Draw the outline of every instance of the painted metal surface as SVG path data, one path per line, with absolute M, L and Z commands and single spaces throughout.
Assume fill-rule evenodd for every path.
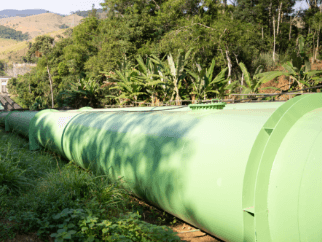
M 64 152 L 62 146 L 62 138 L 64 130 L 66 126 L 71 119 L 84 111 L 72 110 L 74 111 L 61 111 L 50 109 L 41 111 L 34 116 L 30 123 L 29 131 L 30 135 L 29 136 L 29 140 L 30 150 L 36 150 L 41 147 L 45 147 L 54 151 L 55 151 L 65 158 Z
M 30 136 L 29 135 L 29 124 L 31 120 L 38 112 L 36 111 L 10 111 L 7 115 L 5 119 L 5 131 L 14 131 L 26 137 Z
M 5 124 L 5 119 L 7 115 L 9 112 L 10 111 L 1 111 L 0 114 L 0 126 L 3 126 L 4 128 Z
M 29 129 L 30 149 L 37 149 L 46 146 L 83 167 L 102 171 L 110 176 L 115 181 L 121 179 L 123 186 L 139 197 L 155 205 L 197 227 L 226 241 L 319 241 L 322 237 L 322 195 L 321 162 L 322 152 L 320 145 L 322 141 L 322 94 L 313 94 L 296 97 L 284 103 L 259 103 L 227 104 L 223 110 L 191 110 L 187 107 L 153 107 L 97 110 L 90 109 L 67 111 L 47 110 L 39 112 L 30 121 Z M 10 111 L 5 121 L 29 120 L 31 116 L 16 114 Z
M 66 127 L 63 137 L 63 149 L 67 158 L 74 161 L 83 167 L 102 170 L 116 180 L 123 176 L 124 186 L 143 199 L 188 222 L 220 238 L 230 241 L 243 241 L 243 218 L 242 195 L 244 172 L 253 143 L 264 124 L 276 109 L 275 102 L 272 109 L 269 105 L 257 105 L 257 109 L 247 109 L 246 105 L 235 105 L 235 109 L 226 108 L 222 110 L 204 111 L 183 111 L 137 112 L 88 112 L 79 114 L 70 121 Z
M 293 227 L 286 223 L 278 231 L 276 227 L 269 227 L 276 222 L 276 217 L 271 216 L 270 204 L 277 213 L 276 207 L 280 208 L 290 207 L 292 196 L 288 196 L 286 192 L 282 197 L 278 197 L 279 192 L 284 186 L 284 191 L 298 189 L 297 184 L 290 181 L 287 174 L 294 169 L 299 169 L 312 158 L 303 159 L 303 157 L 299 156 L 291 162 L 298 163 L 287 171 L 280 172 L 279 167 L 274 165 L 285 161 L 279 159 L 280 155 L 286 152 L 288 157 L 293 157 L 293 149 L 283 150 L 283 144 L 287 144 L 288 146 L 305 147 L 307 142 L 311 142 L 312 137 L 307 135 L 300 135 L 302 131 L 297 124 L 306 118 L 310 112 L 317 112 L 321 121 L 322 94 L 312 94 L 293 98 L 277 109 L 264 125 L 258 135 L 252 149 L 246 169 L 243 190 L 244 224 L 245 237 L 247 241 L 284 241 L 274 238 L 282 238 L 283 234 L 290 235 L 288 241 L 315 241 L 308 238 L 322 238 L 322 233 L 319 229 L 315 231 L 316 235 L 311 234 L 305 239 L 298 237 L 293 240 L 291 234 L 300 232 L 299 230 L 295 231 Z M 318 208 L 316 203 L 322 205 L 322 194 L 317 191 L 322 190 L 321 183 L 317 182 L 313 179 L 308 182 L 311 186 L 310 191 L 314 190 L 317 194 L 307 199 L 318 199 L 311 209 L 309 203 L 302 205 L 307 210 Z M 298 218 L 299 224 L 306 224 L 306 229 L 311 226 L 311 231 L 302 231 L 302 233 L 308 233 L 312 232 L 312 228 L 321 227 L 321 217 L 311 220 L 309 218 L 312 213 L 306 217 Z M 315 172 L 322 169 L 322 162 L 314 163 L 315 167 L 311 165 L 312 173 L 312 177 L 316 177 Z M 316 123 L 308 128 L 313 129 L 318 133 L 321 128 L 321 122 L 314 122 Z M 298 139 L 290 141 L 287 137 L 293 133 L 299 135 Z M 272 184 L 276 184 L 276 173 L 279 177 L 280 185 L 273 187 Z M 312 157 L 321 160 L 321 158 L 317 158 L 319 151 L 315 150 Z M 300 197 L 293 193 L 298 201 L 298 209 L 300 209 Z M 297 180 L 302 180 L 303 176 L 295 175 Z M 308 158 L 310 154 L 307 149 L 305 154 Z M 299 212 L 294 210 L 290 212 L 294 215 Z M 281 203 L 276 205 L 276 201 Z M 314 147 L 312 143 L 311 149 Z

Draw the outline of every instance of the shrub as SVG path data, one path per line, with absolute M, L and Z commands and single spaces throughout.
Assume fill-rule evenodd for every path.
M 69 26 L 65 24 L 63 24 L 58 27 L 61 29 L 65 29 L 69 28 Z

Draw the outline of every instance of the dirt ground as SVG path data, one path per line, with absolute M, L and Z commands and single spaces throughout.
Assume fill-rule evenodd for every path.
M 172 227 L 173 232 L 178 232 L 178 235 L 182 241 L 191 242 L 219 242 L 223 240 L 217 240 L 217 239 L 203 232 L 200 231 L 192 232 L 189 231 L 193 231 L 198 229 L 189 225 L 183 224 L 182 224 Z M 16 235 L 15 239 L 9 240 L 4 241 L 6 242 L 44 242 L 38 238 L 36 234 L 30 234 L 28 235 Z M 49 242 L 53 242 L 54 241 L 52 238 L 48 238 Z
M 289 86 L 289 82 L 287 78 L 285 76 L 281 76 L 276 80 L 272 80 L 262 85 L 261 88 L 268 87 L 276 87 L 281 89 L 282 90 L 287 90 Z M 312 64 L 311 65 L 311 69 L 314 70 L 322 70 L 322 62 L 320 61 L 317 62 Z M 262 89 L 258 92 L 263 93 L 273 93 L 280 92 L 273 89 Z M 287 95 L 282 95 L 276 100 L 280 100 L 280 101 L 284 100 L 288 100 L 295 96 Z M 281 66 L 274 70 L 283 70 L 283 66 L 282 68 Z
M 199 230 L 198 229 L 190 225 L 184 224 L 179 224 L 170 228 L 173 230 L 173 231 L 178 233 L 178 235 L 182 241 L 197 242 L 218 242 L 223 240 L 221 240 L 216 238 L 201 231 L 191 232 L 197 230 Z

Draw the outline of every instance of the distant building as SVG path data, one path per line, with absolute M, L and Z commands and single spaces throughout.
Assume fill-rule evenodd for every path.
M 0 76 L 0 94 L 8 94 L 7 86 L 8 80 L 12 78 L 12 76 Z

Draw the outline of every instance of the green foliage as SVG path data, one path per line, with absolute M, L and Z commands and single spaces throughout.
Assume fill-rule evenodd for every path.
M 28 50 L 27 57 L 31 56 L 33 54 L 37 51 L 38 51 L 43 55 L 45 55 L 49 53 L 52 48 L 54 40 L 54 38 L 49 36 L 37 36 L 34 43 L 32 44 L 30 49 Z
M 134 213 L 130 213 L 120 216 L 119 218 L 107 220 L 102 220 L 95 214 L 90 211 L 85 211 L 82 209 L 70 209 L 66 208 L 60 213 L 59 213 L 52 217 L 57 221 L 57 226 L 56 224 L 57 231 L 50 235 L 58 242 L 67 240 L 80 241 L 155 241 L 180 241 L 180 239 L 175 236 L 175 232 L 171 231 L 164 226 L 162 227 L 150 224 L 140 220 L 140 215 Z
M 261 79 L 259 81 L 264 83 L 268 81 L 276 78 L 283 75 L 288 76 L 292 82 L 292 84 L 289 89 L 291 90 L 298 89 L 302 89 L 306 87 L 309 87 L 314 86 L 322 82 L 322 78 L 321 77 L 322 71 L 311 71 L 310 66 L 311 65 L 305 65 L 299 69 L 297 67 L 293 66 L 292 62 L 286 62 L 283 66 L 284 70 L 282 71 L 274 71 L 257 74 L 256 77 Z
M 17 31 L 11 28 L 1 25 L 0 26 L 0 38 L 11 39 L 13 39 L 19 41 L 27 40 L 29 38 L 29 34 L 28 33 L 24 34 L 23 35 L 21 31 Z
M 15 84 L 9 84 L 12 92 L 18 94 L 16 101 L 24 107 L 37 106 L 36 98 L 41 96 L 43 104 L 50 103 L 50 94 L 48 69 L 51 74 L 55 107 L 59 108 L 64 106 L 77 107 L 90 104 L 96 106 L 111 104 L 127 104 L 151 102 L 152 105 L 169 102 L 179 104 L 183 100 L 189 100 L 196 95 L 198 99 L 219 97 L 224 98 L 230 93 L 237 91 L 256 92 L 262 83 L 255 81 L 257 66 L 263 66 L 263 71 L 271 71 L 289 60 L 299 69 L 309 58 L 305 55 L 313 49 L 320 31 L 320 16 L 316 10 L 311 10 L 304 13 L 308 18 L 302 18 L 310 26 L 310 35 L 307 28 L 302 30 L 292 25 L 291 41 L 289 41 L 289 19 L 294 2 L 283 1 L 281 12 L 283 17 L 279 24 L 279 32 L 275 34 L 276 49 L 275 62 L 272 58 L 273 34 L 272 16 L 278 16 L 280 2 L 272 2 L 270 17 L 269 13 L 270 3 L 261 1 L 238 0 L 235 5 L 224 6 L 212 1 L 168 1 L 106 0 L 100 5 L 108 11 L 108 18 L 98 19 L 97 15 L 99 11 L 94 8 L 86 12 L 87 17 L 75 28 L 66 30 L 67 37 L 55 43 L 51 37 L 38 37 L 26 55 L 25 60 L 37 62 L 37 69 L 29 74 L 16 78 Z M 243 63 L 251 78 L 251 84 L 239 89 L 237 87 L 243 73 L 238 63 Z M 212 63 L 216 63 L 211 68 L 213 72 L 220 73 L 221 81 L 209 84 L 206 73 Z M 81 89 L 81 80 L 91 80 L 95 91 Z M 120 65 L 126 56 L 128 62 L 134 64 L 124 73 Z M 37 50 L 41 57 L 34 57 Z M 230 73 L 229 80 L 225 80 L 227 73 Z M 295 47 L 298 41 L 299 50 Z M 78 11 L 77 14 L 86 14 Z M 199 65 L 196 70 L 195 63 Z
M 208 93 L 215 93 L 222 97 L 223 96 L 226 89 L 222 88 L 226 85 L 228 81 L 225 77 L 225 73 L 227 72 L 227 68 L 223 69 L 214 79 L 213 76 L 213 72 L 215 65 L 215 60 L 213 60 L 211 65 L 209 69 L 202 69 L 200 65 L 196 64 L 197 69 L 197 73 L 196 73 L 189 71 L 188 72 L 192 77 L 193 90 L 195 90 L 191 93 L 196 95 L 197 99 L 202 99 L 206 100 Z
M 89 16 L 91 14 L 92 10 L 88 10 L 84 11 L 77 10 L 76 12 L 70 12 L 73 14 L 77 14 L 77 15 L 85 18 Z M 97 13 L 101 13 L 104 11 L 101 9 L 95 9 Z
M 239 65 L 241 69 L 244 76 L 244 79 L 247 86 L 240 86 L 242 89 L 242 93 L 247 94 L 254 94 L 258 93 L 258 88 L 259 90 L 260 85 L 265 83 L 266 79 L 259 79 L 257 75 L 261 73 L 263 70 L 263 66 L 258 66 L 255 72 L 253 77 L 251 77 L 245 65 L 241 62 Z
M 138 73 L 134 69 L 130 67 L 130 63 L 124 58 L 123 62 L 118 62 L 119 68 L 120 69 L 115 71 L 115 74 L 110 75 L 112 76 L 111 80 L 117 83 L 116 84 L 115 86 L 110 88 L 111 89 L 116 89 L 119 91 L 119 95 L 115 96 L 111 95 L 106 96 L 109 97 L 114 97 L 114 98 L 119 100 L 121 105 L 124 103 L 131 101 L 137 101 L 139 95 L 144 94 L 141 90 L 144 83 L 138 78 Z
M 67 90 L 59 92 L 57 96 L 57 99 L 59 107 L 69 107 L 78 108 L 86 106 L 90 106 L 96 108 L 100 106 L 99 101 L 99 100 L 101 93 L 100 85 L 94 80 L 89 79 L 89 80 L 84 79 L 80 79 L 78 83 L 73 83 L 71 87 L 71 90 Z
M 137 71 L 138 75 L 137 78 L 133 78 L 139 81 L 142 81 L 146 91 L 150 96 L 152 104 L 150 105 L 154 106 L 154 101 L 156 95 L 157 97 L 157 92 L 161 84 L 164 85 L 164 83 L 161 79 L 158 73 L 158 71 L 157 64 L 149 57 L 146 58 L 145 64 L 141 56 L 137 57 L 138 67 L 139 70 Z
M 40 96 L 36 98 L 35 101 L 37 101 L 33 104 L 32 105 L 30 108 L 30 110 L 36 110 L 47 109 L 48 107 L 48 103 L 44 103 L 43 98 L 42 100 L 42 96 L 41 98 Z
M 0 61 L 0 76 L 5 76 L 5 62 L 1 60 Z
M 65 24 L 63 24 L 58 27 L 61 29 L 65 29 L 69 28 L 69 26 Z
M 170 83 L 171 81 L 174 85 L 174 91 L 173 93 L 170 101 L 172 101 L 174 94 L 176 94 L 176 102 L 178 106 L 179 104 L 180 98 L 179 89 L 178 85 L 179 85 L 181 81 L 185 78 L 186 75 L 185 68 L 187 65 L 192 49 L 190 49 L 186 54 L 183 49 L 179 49 L 177 57 L 175 61 L 174 60 L 171 53 L 167 56 L 168 64 L 170 71 L 170 75 L 168 76 Z
M 180 241 L 173 231 L 164 226 L 158 226 L 144 222 L 136 211 L 143 209 L 138 203 L 131 207 L 129 194 L 119 187 L 118 182 L 111 182 L 107 176 L 103 175 L 98 171 L 93 171 L 81 169 L 72 162 L 67 164 L 54 154 L 46 150 L 29 152 L 27 141 L 14 134 L 5 134 L 4 130 L 0 128 L 0 178 L 0 216 L 2 221 L 10 221 L 10 223 L 0 223 L 0 241 L 14 237 L 15 233 L 36 233 L 40 239 L 47 240 L 49 235 L 57 241 L 170 241 Z M 163 221 L 165 217 L 156 212 L 155 217 L 156 224 L 158 216 Z
M 18 168 L 17 162 L 11 160 L 5 157 L 0 157 L 0 183 L 1 193 L 17 193 L 21 191 L 23 189 L 29 186 L 31 181 L 25 177 L 23 173 L 24 172 L 23 170 Z

